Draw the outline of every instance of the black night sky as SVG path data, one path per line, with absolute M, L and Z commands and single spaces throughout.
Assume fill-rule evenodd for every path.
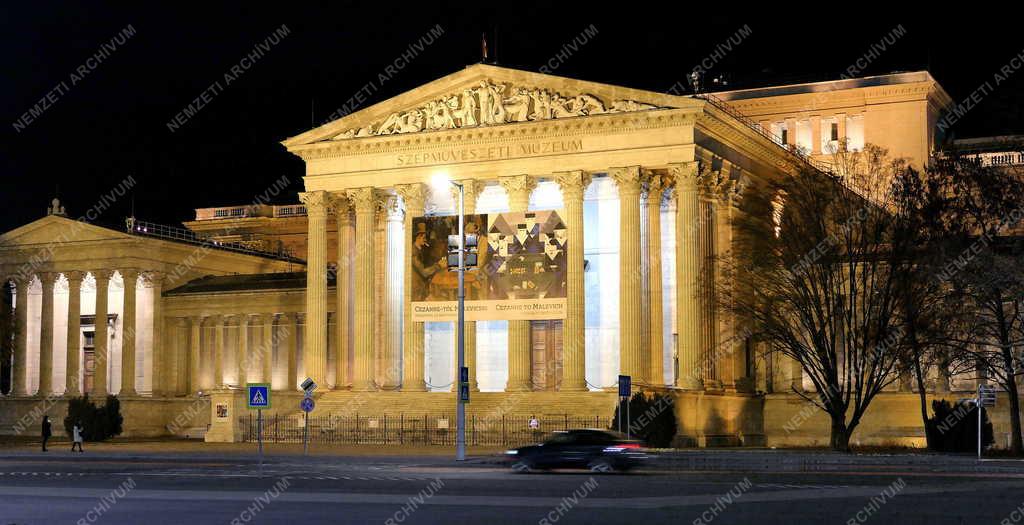
M 292 188 L 277 201 L 294 202 L 301 187 L 302 163 L 277 143 L 321 123 L 437 23 L 445 33 L 374 93 L 367 106 L 479 61 L 481 33 L 487 32 L 499 65 L 535 71 L 593 23 L 598 32 L 553 74 L 665 92 L 721 43 L 747 25 L 752 34 L 716 64 L 709 74 L 729 74 L 734 88 L 836 78 L 871 46 L 901 24 L 906 33 L 859 75 L 928 68 L 958 102 L 1024 50 L 1019 17 L 1006 12 L 955 13 L 919 8 L 907 13 L 883 11 L 891 8 L 850 3 L 795 5 L 773 2 L 756 11 L 742 3 L 671 3 L 664 6 L 629 3 L 612 10 L 597 3 L 458 2 L 402 7 L 400 3 L 331 3 L 323 8 L 290 1 L 262 11 L 255 3 L 156 4 L 143 1 L 125 5 L 27 2 L 7 2 L 0 10 L 0 66 L 5 75 L 0 83 L 0 171 L 4 179 L 0 199 L 0 230 L 6 231 L 41 217 L 56 190 L 74 218 L 130 175 L 137 181 L 132 197 L 119 200 L 95 222 L 120 228 L 134 203 L 136 217 L 173 225 L 192 218 L 192 208 L 251 202 L 255 193 L 287 174 Z M 1024 70 L 985 97 L 953 130 L 958 137 L 1024 133 Z M 291 32 L 174 133 L 166 123 L 283 23 Z M 13 124 L 130 23 L 136 33 L 19 132 Z

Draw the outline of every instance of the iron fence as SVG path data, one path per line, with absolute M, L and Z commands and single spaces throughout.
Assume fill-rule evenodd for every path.
M 423 445 L 455 445 L 455 417 L 449 414 L 431 415 L 399 415 L 366 416 L 362 415 L 340 416 L 331 415 L 309 417 L 310 442 L 326 444 Z M 547 433 L 576 428 L 610 428 L 611 418 L 598 416 L 574 416 L 563 414 L 537 416 L 541 427 L 535 430 L 529 427 L 530 416 L 505 415 L 492 417 L 466 415 L 466 441 L 469 446 L 518 446 L 539 442 Z M 302 443 L 304 418 L 293 415 L 274 415 L 265 417 L 263 423 L 263 441 L 269 443 Z M 243 442 L 256 442 L 258 417 L 254 414 L 248 414 L 239 420 Z

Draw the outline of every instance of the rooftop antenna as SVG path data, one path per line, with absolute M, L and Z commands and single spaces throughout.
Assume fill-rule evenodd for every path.
M 488 59 L 488 49 L 486 35 L 485 31 L 481 36 L 481 43 L 482 63 L 487 63 Z
M 494 57 L 493 64 L 498 64 L 498 45 L 499 41 L 498 34 L 498 26 L 494 26 L 494 40 L 493 51 Z
M 311 128 L 315 127 L 315 98 L 311 97 L 311 122 L 310 126 Z

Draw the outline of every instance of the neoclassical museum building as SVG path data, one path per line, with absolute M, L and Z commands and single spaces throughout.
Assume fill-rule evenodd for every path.
M 829 422 L 793 392 L 812 388 L 791 360 L 766 356 L 741 320 L 728 318 L 715 308 L 714 283 L 723 277 L 715 262 L 732 251 L 732 221 L 743 212 L 745 195 L 765 191 L 772 179 L 829 159 L 828 151 L 842 140 L 853 149 L 876 143 L 920 166 L 943 141 L 937 122 L 953 101 L 927 71 L 718 93 L 713 96 L 678 96 L 477 64 L 281 142 L 305 162 L 304 191 L 289 205 L 268 205 L 255 198 L 268 188 L 252 187 L 255 203 L 202 209 L 179 229 L 132 219 L 118 231 L 75 220 L 91 203 L 53 203 L 46 216 L 0 236 L 0 276 L 6 279 L 4 309 L 12 308 L 15 327 L 6 393 L 0 400 L 0 434 L 35 429 L 42 412 L 60 421 L 70 395 L 116 393 L 121 400 L 127 436 L 202 435 L 209 441 L 242 440 L 239 417 L 248 414 L 242 386 L 255 381 L 273 385 L 272 415 L 299 418 L 300 384 L 307 376 L 317 382 L 315 416 L 386 415 L 409 417 L 455 411 L 455 340 L 452 277 L 443 267 L 444 231 L 456 209 L 452 187 L 431 184 L 440 175 L 465 188 L 465 209 L 480 230 L 479 268 L 471 272 L 465 347 L 471 392 L 468 413 L 481 418 L 502 414 L 535 415 L 543 421 L 570 415 L 608 418 L 614 410 L 618 374 L 630 375 L 633 385 L 672 394 L 682 443 L 700 446 L 828 444 Z M 854 443 L 923 444 L 916 394 L 899 381 L 877 398 L 854 437 Z M 937 396 L 961 397 L 976 384 L 933 369 L 929 385 Z M 997 439 L 1005 422 L 996 414 Z

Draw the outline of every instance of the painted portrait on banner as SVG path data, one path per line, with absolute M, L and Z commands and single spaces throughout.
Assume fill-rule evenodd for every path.
M 471 215 L 466 218 L 466 233 L 477 233 L 479 239 L 477 268 L 466 273 L 466 318 L 470 320 L 499 320 L 560 319 L 565 317 L 567 230 L 556 210 Z M 457 233 L 457 217 L 414 217 L 411 255 L 413 272 L 413 320 L 418 322 L 455 320 L 457 313 L 457 274 L 446 270 L 447 235 Z

